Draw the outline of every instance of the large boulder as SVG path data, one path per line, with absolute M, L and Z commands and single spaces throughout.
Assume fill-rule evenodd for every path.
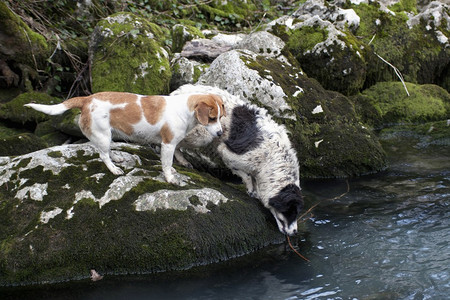
M 46 64 L 46 60 L 51 53 L 45 38 L 41 35 L 33 31 L 22 21 L 20 17 L 10 10 L 7 4 L 3 0 L 0 4 L 0 26 L 1 30 L 0 39 L 0 60 L 9 61 L 14 61 L 18 63 L 24 64 L 38 68 L 42 68 Z
M 339 93 L 325 90 L 316 80 L 307 77 L 297 65 L 284 62 L 288 58 L 262 56 L 247 50 L 234 50 L 219 56 L 199 79 L 198 83 L 206 85 L 217 86 L 242 99 L 254 103 L 265 108 L 273 115 L 275 120 L 285 125 L 291 134 L 291 139 L 298 153 L 302 177 L 342 177 L 359 175 L 379 171 L 385 167 L 385 154 L 373 133 L 367 129 L 359 122 L 352 102 L 346 97 Z
M 388 126 L 409 123 L 424 123 L 424 122 L 445 120 L 450 118 L 450 94 L 444 89 L 438 86 L 430 84 L 421 85 L 409 83 L 405 83 L 405 87 L 401 82 L 381 82 L 363 91 L 358 95 L 354 96 L 353 99 L 357 107 L 358 112 L 364 123 L 368 124 L 376 128 L 380 128 Z
M 91 144 L 79 144 L 54 147 L 17 157 L 0 157 L 0 285 L 24 284 L 61 281 L 88 277 L 90 268 L 104 275 L 147 273 L 186 269 L 191 267 L 225 260 L 254 251 L 271 243 L 283 240 L 270 213 L 255 199 L 249 198 L 244 192 L 208 175 L 177 167 L 183 186 L 175 186 L 164 182 L 159 159 L 151 149 L 123 144 L 114 144 L 125 152 L 113 150 L 124 159 L 120 165 L 125 171 L 125 175 L 115 176 L 109 172 Z
M 266 29 L 278 35 L 287 42 L 287 47 L 296 57 L 307 74 L 315 78 L 327 89 L 335 90 L 348 95 L 353 94 L 380 81 L 390 81 L 398 79 L 393 65 L 402 73 L 406 81 L 417 83 L 431 83 L 438 84 L 448 89 L 448 66 L 450 62 L 449 23 L 449 5 L 437 1 L 431 2 L 420 11 L 415 2 L 395 1 L 355 1 L 339 1 L 309 0 L 304 3 L 290 16 L 284 16 L 268 24 Z
M 49 95 L 45 93 L 37 92 L 27 92 L 21 94 L 10 101 L 6 103 L 0 105 L 0 119 L 6 120 L 12 122 L 20 124 L 24 124 L 29 122 L 34 123 L 38 123 L 44 121 L 49 120 L 49 116 L 31 109 L 24 107 L 24 104 L 32 103 L 36 103 L 49 105 L 61 103 L 61 99 Z
M 17 15 L 10 9 L 5 1 L 0 1 L 0 88 L 20 87 L 21 89 L 32 90 L 34 85 L 39 81 L 39 77 L 38 70 L 42 70 L 46 67 L 48 58 L 51 54 L 51 49 L 44 36 L 34 31 Z
M 343 9 L 333 4 L 320 0 L 309 0 L 304 3 L 290 16 L 284 16 L 268 24 L 267 28 L 287 41 L 287 48 L 297 59 L 308 76 L 315 78 L 327 89 L 338 91 L 347 95 L 356 93 L 362 88 L 366 79 L 366 47 L 350 32 L 359 26 L 360 19 L 352 9 Z
M 89 50 L 92 78 L 92 92 L 107 91 L 124 91 L 145 94 L 168 94 L 171 75 L 169 58 L 167 52 L 161 43 L 165 40 L 164 33 L 159 26 L 133 14 L 120 12 L 112 15 L 100 21 L 95 28 L 90 41 Z
M 416 7 L 405 7 L 398 5 L 385 6 L 381 1 L 379 5 L 370 5 L 362 2 L 358 5 L 352 5 L 352 7 L 362 20 L 354 35 L 362 38 L 362 42 L 369 43 L 374 52 L 390 64 L 388 65 L 378 57 L 374 60 L 369 61 L 366 87 L 378 82 L 398 80 L 397 76 L 390 65 L 395 66 L 402 74 L 406 81 L 419 84 L 432 83 L 444 86 L 446 81 L 448 86 L 448 67 L 450 63 L 450 44 L 448 39 L 450 31 L 449 5 L 435 1 L 424 7 L 422 11 L 418 14 Z

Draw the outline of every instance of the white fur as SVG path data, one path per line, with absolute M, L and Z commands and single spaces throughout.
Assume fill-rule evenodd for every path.
M 97 147 L 100 157 L 111 172 L 116 175 L 123 174 L 123 171 L 112 162 L 110 151 L 110 146 L 113 135 L 122 139 L 137 142 L 141 144 L 157 143 L 161 143 L 161 160 L 163 173 L 167 182 L 178 184 L 176 177 L 174 176 L 175 171 L 172 167 L 174 152 L 179 142 L 184 139 L 187 133 L 199 124 L 195 116 L 195 112 L 188 109 L 188 103 L 189 94 L 184 95 L 170 96 L 164 96 L 166 103 L 161 119 L 155 124 L 148 123 L 144 115 L 142 115 L 140 121 L 132 125 L 134 132 L 130 135 L 111 127 L 110 122 L 110 112 L 112 109 L 125 108 L 128 103 L 114 104 L 104 100 L 93 98 L 89 106 L 89 111 L 92 120 L 90 128 L 82 130 L 84 135 Z M 26 104 L 26 106 L 50 115 L 58 115 L 69 109 L 63 103 L 54 105 Z M 218 121 L 200 127 L 204 128 L 212 138 L 222 134 L 222 128 L 220 122 Z M 169 143 L 162 142 L 160 132 L 164 124 L 168 124 L 173 137 Z M 134 95 L 138 97 L 138 105 L 142 107 L 140 101 L 143 96 L 139 95 Z M 220 120 L 220 110 L 217 119 Z

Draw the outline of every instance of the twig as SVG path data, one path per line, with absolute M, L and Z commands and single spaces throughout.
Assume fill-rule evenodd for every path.
M 308 262 L 310 262 L 310 260 L 305 257 L 296 250 L 291 243 L 289 236 L 290 235 L 286 235 L 288 243 L 291 249 L 299 256 L 303 259 Z
M 341 198 L 347 194 L 350 190 L 350 188 L 348 180 L 346 180 L 347 188 L 347 190 L 345 192 L 338 196 L 336 196 L 332 198 L 322 200 L 312 206 L 303 214 L 297 219 L 301 221 L 299 222 L 304 222 L 308 219 L 312 217 L 312 215 L 311 211 L 317 206 L 321 203 L 325 201 L 333 201 Z M 300 257 L 306 261 L 310 262 L 310 260 L 305 257 L 296 250 L 291 243 L 290 239 L 288 235 L 286 235 L 288 243 L 291 249 Z M 305 219 L 303 219 L 304 216 L 311 213 L 311 215 L 309 218 Z
M 406 86 L 405 82 L 401 73 L 397 68 L 387 61 L 381 57 L 381 56 L 374 52 L 381 60 L 390 66 L 394 69 L 394 71 L 398 77 L 401 81 L 405 89 L 408 96 L 410 96 L 410 95 Z
M 312 206 L 303 214 L 297 219 L 304 223 L 306 220 L 311 218 L 312 216 L 308 218 L 304 219 L 303 218 L 308 214 L 316 207 L 323 202 L 328 201 L 332 201 L 337 200 L 341 198 L 347 194 L 350 190 L 350 186 L 348 180 L 346 180 L 347 188 L 347 189 L 345 192 L 338 196 L 331 198 L 322 200 L 318 202 Z
M 398 68 L 397 68 L 383 58 L 375 52 L 373 53 L 378 56 L 380 59 L 391 67 L 392 67 L 394 71 L 397 76 L 401 81 L 408 96 L 410 96 L 409 92 L 406 86 L 405 82 L 401 73 Z M 376 34 L 374 34 L 374 35 L 368 44 L 369 45 L 372 43 L 375 38 Z

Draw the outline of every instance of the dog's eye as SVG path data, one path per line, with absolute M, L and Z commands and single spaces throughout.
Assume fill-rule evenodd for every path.
M 217 120 L 217 118 L 215 117 L 209 117 L 209 121 L 213 122 Z

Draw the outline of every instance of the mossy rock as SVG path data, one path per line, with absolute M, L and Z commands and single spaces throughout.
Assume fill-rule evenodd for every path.
M 272 216 L 256 199 L 249 198 L 246 194 L 223 182 L 208 175 L 176 167 L 185 185 L 177 186 L 166 183 L 163 178 L 159 160 L 151 149 L 124 144 L 113 144 L 123 161 L 119 166 L 125 170 L 125 175 L 117 176 L 110 173 L 90 143 L 53 147 L 19 157 L 0 157 L 0 286 L 65 281 L 89 277 L 89 270 L 94 269 L 103 275 L 154 273 L 170 270 L 183 270 L 191 267 L 225 260 L 254 251 L 271 243 L 282 241 L 284 237 L 279 232 Z
M 47 121 L 45 122 L 39 123 L 36 127 L 34 134 L 41 138 L 42 140 L 46 142 L 48 146 L 53 146 L 60 145 L 70 140 L 70 136 L 58 130 L 52 125 L 52 121 Z
M 171 73 L 168 53 L 161 44 L 165 39 L 164 33 L 159 26 L 131 13 L 116 13 L 100 21 L 97 25 L 92 36 L 89 48 L 89 53 L 92 70 L 92 92 L 109 91 L 123 91 L 144 94 L 168 94 Z
M 354 94 L 361 90 L 366 80 L 366 62 L 364 57 L 366 56 L 366 46 L 361 43 L 352 35 L 350 31 L 339 31 L 332 23 L 320 21 L 309 26 L 302 26 L 292 32 L 287 43 L 287 49 L 296 57 L 306 74 L 318 80 L 324 88 L 340 92 L 346 95 Z
M 84 138 L 84 134 L 81 131 L 79 124 L 80 113 L 81 113 L 80 109 L 72 109 L 67 111 L 60 115 L 54 116 L 51 117 L 52 126 L 60 131 L 65 134 L 75 137 Z
M 205 38 L 205 37 L 201 31 L 197 28 L 193 26 L 177 24 L 172 29 L 172 52 L 175 53 L 180 53 L 185 43 L 193 39 L 201 38 Z
M 183 57 L 179 56 L 172 60 L 172 76 L 170 84 L 170 89 L 174 90 L 184 84 L 196 83 L 202 73 L 204 73 L 207 68 L 209 68 L 209 64 L 200 62 Z
M 401 82 L 381 82 L 365 90 L 360 95 L 353 97 L 364 123 L 378 128 L 401 123 L 422 123 L 450 118 L 450 94 L 445 90 L 438 86 L 429 84 L 421 85 L 410 83 L 406 83 L 406 87 L 410 95 L 409 96 Z
M 28 25 L 25 24 L 19 16 L 12 12 L 4 1 L 0 1 L 0 28 L 2 28 L 2 33 L 0 36 L 0 58 L 16 61 L 15 62 L 43 69 L 46 64 L 46 60 L 51 54 L 51 50 L 45 38 L 41 35 L 31 30 Z
M 295 62 L 290 63 L 284 62 L 287 58 L 279 59 L 262 56 L 248 51 L 231 51 L 218 57 L 200 78 L 198 83 L 219 87 L 254 104 L 266 108 L 278 123 L 284 124 L 291 135 L 291 139 L 298 153 L 301 175 L 304 178 L 355 176 L 380 171 L 386 166 L 385 154 L 375 135 L 358 121 L 353 102 L 341 93 L 326 90 L 314 79 L 307 77 Z
M 439 17 L 443 20 L 439 26 L 435 26 L 436 20 L 431 13 L 426 20 L 424 16 L 417 15 L 421 20 L 414 25 L 408 23 L 411 18 L 402 9 L 414 12 L 415 2 L 413 6 L 395 6 L 390 8 L 398 13 L 394 13 L 380 9 L 379 3 L 351 5 L 361 19 L 360 25 L 354 34 L 359 37 L 363 43 L 369 43 L 374 52 L 399 70 L 406 81 L 419 84 L 432 83 L 445 86 L 447 69 L 450 63 L 450 49 L 448 40 L 443 44 L 438 37 L 441 35 L 449 37 L 450 35 L 444 16 Z M 398 80 L 397 76 L 392 67 L 387 64 L 377 57 L 367 58 L 368 67 L 366 87 L 373 85 L 377 82 Z M 448 15 L 448 9 L 444 9 L 444 14 Z M 398 3 L 405 3 L 404 0 Z
M 33 102 L 41 104 L 56 104 L 61 103 L 61 99 L 51 96 L 45 93 L 35 92 L 27 92 L 21 94 L 12 100 L 6 103 L 0 105 L 0 119 L 6 120 L 21 124 L 24 124 L 28 122 L 32 122 L 36 123 L 48 120 L 49 116 L 26 107 L 24 107 L 24 104 L 32 103 Z
M 48 147 L 48 144 L 42 139 L 35 135 L 31 133 L 26 133 L 19 133 L 21 134 L 11 135 L 5 136 L 0 138 L 0 156 L 13 156 L 20 155 L 36 151 Z

